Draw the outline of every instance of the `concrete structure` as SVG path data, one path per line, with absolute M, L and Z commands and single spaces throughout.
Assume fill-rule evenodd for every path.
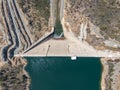
M 105 50 L 99 51 L 100 50 L 96 50 L 91 46 L 87 44 L 89 43 L 84 42 L 84 38 L 85 40 L 87 36 L 86 27 L 87 29 L 87 23 L 85 23 L 81 24 L 80 33 L 80 40 L 77 39 L 70 28 L 69 28 L 69 32 L 65 26 L 66 23 L 70 27 L 69 24 L 70 23 L 65 22 L 64 17 L 64 0 L 61 0 L 60 13 L 60 20 L 62 24 L 63 28 L 63 32 L 66 39 L 64 40 L 60 40 L 48 39 L 55 33 L 54 30 L 54 26 L 55 22 L 54 21 L 56 20 L 54 6 L 55 1 L 51 0 L 50 4 L 51 10 L 51 19 L 52 17 L 51 23 L 53 27 L 52 28 L 51 32 L 47 33 L 41 38 L 36 42 L 34 44 L 30 44 L 33 42 L 30 40 L 29 41 L 29 37 L 25 37 L 26 41 L 29 42 L 30 42 L 29 47 L 22 52 L 23 53 L 17 54 L 15 53 L 14 57 L 15 56 L 23 56 L 21 57 L 28 56 L 39 56 L 43 57 L 50 56 L 69 56 L 87 57 L 120 57 L 120 52 L 114 52 L 109 50 Z M 6 0 L 7 3 L 10 8 L 9 12 L 13 13 L 12 8 L 12 6 L 18 10 L 18 15 L 20 15 L 21 20 L 21 24 L 23 21 L 23 15 L 21 15 L 19 10 L 17 6 L 16 0 L 12 0 L 15 1 L 11 5 L 9 0 Z M 13 20 L 13 24 L 14 24 L 16 28 L 15 27 L 15 32 L 18 33 L 17 28 L 16 22 L 14 16 L 16 16 L 17 17 L 16 13 L 13 15 L 12 13 L 11 16 Z M 25 35 L 25 31 L 29 30 L 26 27 L 24 31 L 21 28 L 21 32 L 24 32 Z M 23 22 L 24 28 L 26 25 Z M 16 46 L 15 44 L 14 48 Z M 8 9 L 7 6 L 6 8 Z M 19 38 L 18 40 L 20 41 Z M 16 44 L 15 40 L 14 41 Z M 6 9 L 5 11 L 7 11 Z M 4 0 L 3 1 L 4 3 Z M 9 19 L 8 20 L 9 22 Z
M 75 56 L 80 57 L 120 57 L 120 53 L 118 52 L 114 52 L 106 50 L 103 51 L 102 49 L 102 51 L 96 50 L 87 44 L 83 42 L 82 44 L 81 42 L 79 43 L 67 40 L 57 40 L 51 39 L 47 41 L 46 41 L 32 49 L 25 53 L 19 54 L 14 56 L 23 56 L 21 57 L 34 56 L 32 57 L 36 56 L 43 57 L 49 56 L 51 57 L 53 56 L 64 57 L 68 56 L 67 57 Z

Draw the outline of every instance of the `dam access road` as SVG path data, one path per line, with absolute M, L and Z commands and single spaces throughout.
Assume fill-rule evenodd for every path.
M 4 18 L 3 23 L 4 21 L 5 27 L 5 31 L 6 29 L 5 33 L 6 31 L 8 41 L 8 45 L 5 46 L 2 50 L 2 60 L 6 61 L 12 59 L 14 56 L 14 54 L 19 54 L 17 53 L 22 51 L 21 50 L 27 49 L 32 43 L 32 39 L 30 38 L 30 34 L 27 27 L 26 26 L 25 21 L 24 23 L 24 19 L 20 11 L 16 2 L 16 0 L 2 0 L 2 4 L 1 6 L 2 10 L 2 14 Z

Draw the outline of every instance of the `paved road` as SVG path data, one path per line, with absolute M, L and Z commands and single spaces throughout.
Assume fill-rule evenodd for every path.
M 60 13 L 60 22 L 62 20 L 64 12 L 64 0 L 61 0 Z
M 2 0 L 2 13 L 4 17 L 4 23 L 6 28 L 6 32 L 8 36 L 7 37 L 8 41 L 8 45 L 5 46 L 2 50 L 2 59 L 5 61 L 7 61 L 13 58 L 16 53 L 20 52 L 20 50 L 24 50 L 28 48 L 32 43 L 32 41 L 28 33 L 28 28 L 26 27 L 24 22 L 22 18 L 24 17 L 22 16 L 18 7 L 16 4 L 16 0 Z
M 45 40 L 46 40 L 51 36 L 54 34 L 54 28 L 52 28 L 51 32 L 48 33 L 38 40 L 37 42 L 33 43 L 33 41 L 31 37 L 30 37 L 31 35 L 25 23 L 24 18 L 19 7 L 18 8 L 18 4 L 16 0 L 2 0 L 2 13 L 4 17 L 4 21 L 6 29 L 6 32 L 8 36 L 7 35 L 8 43 L 3 49 L 2 52 L 2 57 L 4 61 L 7 61 L 13 58 L 15 54 L 18 54 L 18 52 L 22 52 L 22 53 L 26 52 L 35 47 L 39 44 Z
M 24 18 L 20 11 L 18 6 L 20 5 L 17 4 L 17 0 L 12 0 L 12 3 L 15 5 L 13 5 L 16 11 L 17 15 L 20 20 L 20 22 L 22 25 L 22 27 L 24 31 L 22 31 L 26 34 L 24 34 L 26 37 L 29 44 L 30 45 L 31 45 L 33 41 L 30 37 L 29 29 L 27 27 L 25 23 Z
M 7 16 L 8 18 L 7 14 L 6 10 L 7 12 L 5 2 L 4 0 L 2 2 L 2 13 L 4 17 L 4 20 L 6 28 L 6 33 L 8 34 L 7 39 L 8 37 L 8 45 L 5 46 L 2 51 L 2 60 L 7 61 L 8 59 L 8 50 L 14 43 L 13 38 L 11 33 L 11 29 Z
M 10 59 L 12 59 L 14 56 L 15 49 L 16 51 L 18 47 L 19 49 L 20 42 L 20 38 L 17 31 L 18 31 L 17 23 L 14 17 L 13 12 L 13 11 L 10 4 L 10 0 L 6 0 L 7 11 L 9 12 L 9 18 L 11 25 L 12 29 L 11 29 L 13 32 L 15 40 L 14 39 L 14 43 L 16 44 L 12 45 L 13 46 L 9 48 L 9 53 L 8 54 Z

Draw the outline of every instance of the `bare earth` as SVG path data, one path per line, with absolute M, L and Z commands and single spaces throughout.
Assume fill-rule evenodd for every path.
M 65 39 L 63 40 L 57 40 L 52 38 L 52 39 L 46 41 L 25 53 L 21 51 L 26 50 L 33 45 L 44 36 L 51 31 L 52 31 L 55 23 L 55 17 L 56 8 L 55 10 L 56 5 L 50 6 L 49 8 L 49 4 L 48 0 L 19 0 L 16 4 L 18 8 L 17 9 L 14 4 L 9 5 L 11 1 L 12 4 L 14 0 L 3 0 L 3 5 L 1 3 L 2 0 L 0 0 L 0 12 L 0 68 L 0 73 L 4 74 L 0 78 L 4 78 L 9 77 L 8 74 L 10 74 L 12 78 L 13 77 L 12 72 L 11 70 L 15 71 L 14 74 L 14 79 L 13 80 L 18 83 L 22 83 L 23 82 L 16 79 L 19 78 L 20 80 L 25 78 L 25 83 L 20 86 L 19 84 L 17 85 L 18 89 L 22 87 L 22 90 L 27 90 L 30 84 L 30 80 L 28 75 L 25 71 L 24 68 L 26 64 L 20 56 L 55 56 L 69 56 L 92 57 L 108 57 L 101 59 L 101 60 L 103 67 L 102 79 L 101 84 L 102 90 L 120 90 L 120 59 L 117 57 L 120 57 L 120 18 L 119 20 L 120 8 L 120 0 L 98 0 L 98 2 L 95 0 L 61 0 L 62 6 L 61 4 L 60 13 L 60 18 L 63 29 Z M 12 37 L 13 39 L 13 44 L 11 45 L 14 49 L 17 45 L 18 44 L 14 45 L 16 43 L 15 38 L 16 34 L 12 33 L 11 32 L 13 30 L 16 32 L 19 37 L 17 41 L 21 42 L 19 46 L 23 46 L 18 49 L 21 49 L 20 53 L 15 53 L 16 58 L 12 57 L 12 59 L 7 64 L 2 61 L 2 53 L 1 53 L 4 46 L 6 46 L 10 43 L 7 42 L 12 42 Z M 12 87 L 10 85 L 12 79 L 8 78 L 9 82 L 3 80 L 1 84 L 0 89 L 6 90 L 6 87 L 12 88 L 10 90 L 14 90 L 16 89 L 12 83 Z M 13 29 L 12 24 L 17 27 L 20 25 L 24 24 L 26 28 L 20 27 L 21 32 L 21 36 L 19 33 L 18 35 L 18 29 Z M 3 22 L 5 18 L 6 18 L 10 28 L 11 37 L 7 32 L 9 32 L 5 25 L 5 21 L 3 24 Z M 12 13 L 11 16 L 6 14 L 10 12 L 16 12 L 16 8 L 20 13 L 20 14 L 16 15 L 18 14 Z M 9 53 L 10 49 L 13 50 L 10 48 L 12 47 L 8 48 L 7 53 L 8 58 L 9 58 L 11 53 Z M 4 9 L 5 14 L 3 17 L 2 12 L 2 5 Z M 15 22 L 14 22 L 13 23 L 8 19 L 12 17 Z M 43 1 L 47 1 L 48 2 L 44 6 L 42 3 Z M 19 22 L 21 17 L 21 22 L 15 23 L 18 19 Z M 55 4 L 57 0 L 53 0 L 53 4 Z M 21 16 L 19 17 L 20 18 L 15 19 L 19 15 Z M 30 37 L 31 42 L 30 44 L 29 39 Z M 36 11 L 36 5 L 38 9 Z M 110 17 L 112 13 L 113 17 Z M 18 73 L 16 73 L 16 70 L 18 70 Z M 35 3 L 38 1 L 40 3 Z M 8 2 L 8 5 L 5 3 Z M 98 12 L 93 12 L 93 11 L 97 11 Z M 28 33 L 28 36 L 25 34 Z M 42 8 L 41 5 L 43 5 L 43 6 Z M 51 3 L 52 0 L 50 0 Z M 18 5 L 20 4 L 21 6 Z M 105 6 L 104 8 L 102 7 Z M 13 6 L 13 11 L 12 9 Z M 14 50 L 13 53 L 15 52 Z
M 101 86 L 102 90 L 120 90 L 120 59 L 118 58 L 102 58 L 101 61 L 103 66 L 103 70 L 102 77 Z

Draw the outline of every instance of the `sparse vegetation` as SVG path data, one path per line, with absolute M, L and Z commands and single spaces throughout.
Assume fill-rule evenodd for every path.
M 0 90 L 8 90 L 9 87 L 9 90 L 27 90 L 27 89 L 29 85 L 27 85 L 28 83 L 27 84 L 29 77 L 25 74 L 23 68 L 24 70 L 24 63 L 23 65 L 19 59 L 18 61 L 14 61 L 17 62 L 18 65 L 13 66 L 11 63 L 11 62 L 5 64 L 0 70 L 0 85 L 2 89 Z
M 67 22 L 69 22 L 70 25 L 72 30 L 75 34 L 77 37 L 77 35 L 80 31 L 80 27 L 81 23 L 88 23 L 88 27 L 87 32 L 88 32 L 87 36 L 87 40 L 86 41 L 91 45 L 97 49 L 102 49 L 100 48 L 115 50 L 119 50 L 119 48 L 109 47 L 105 46 L 104 41 L 107 39 L 112 39 L 117 41 L 120 42 L 120 24 L 119 26 L 120 18 L 120 1 L 114 0 L 75 0 L 77 1 L 71 0 L 67 0 L 66 7 L 65 5 L 66 13 L 67 14 L 65 18 Z M 101 35 L 100 37 L 96 37 L 95 34 L 94 34 L 90 32 L 95 32 L 97 36 L 98 35 L 99 35 L 97 31 L 99 31 Z M 90 28 L 94 26 L 93 25 L 96 27 L 98 27 L 97 30 L 93 30 Z M 101 37 L 102 36 L 104 37 Z M 104 43 L 101 43 L 102 42 Z
M 119 85 L 119 82 L 118 81 L 119 81 L 119 69 L 117 69 L 119 67 L 119 64 L 120 64 L 119 62 L 120 62 L 119 58 L 113 59 L 112 58 L 107 58 L 107 60 L 105 60 L 103 59 L 103 61 L 102 62 L 104 62 L 103 65 L 106 68 L 104 74 L 105 74 L 105 77 L 103 79 L 105 79 L 105 83 L 106 85 L 105 85 L 106 87 L 105 87 L 105 90 L 115 90 L 116 89 L 116 90 L 119 90 L 119 87 L 116 86 Z M 107 71 L 106 70 L 107 69 Z M 116 67 L 117 67 L 117 68 Z M 106 73 L 106 74 L 105 74 Z
M 46 31 L 49 31 L 49 25 L 50 11 L 50 0 L 18 0 L 19 4 L 22 9 L 22 10 L 27 17 L 28 23 L 29 21 L 29 26 L 31 29 L 31 34 L 34 35 L 35 41 L 39 39 L 40 37 L 44 35 Z

